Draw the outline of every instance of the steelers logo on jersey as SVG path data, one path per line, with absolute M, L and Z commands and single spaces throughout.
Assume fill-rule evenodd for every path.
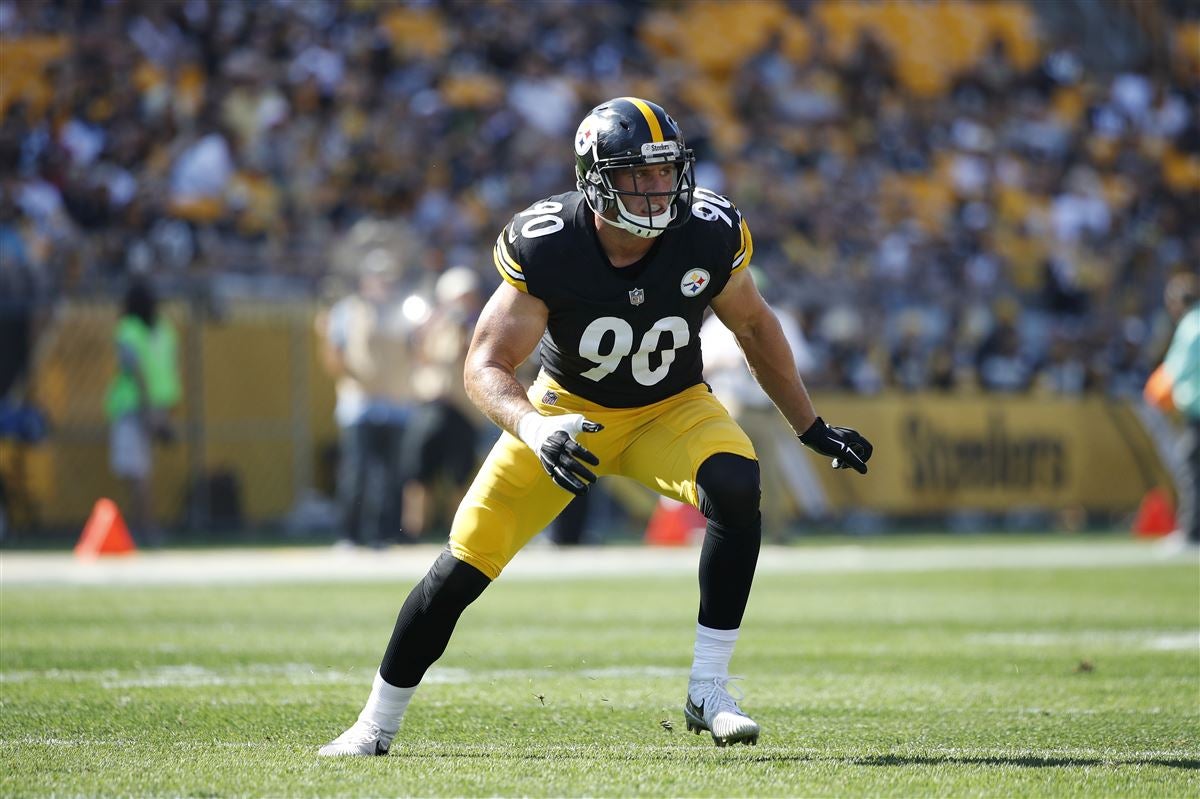
M 684 296 L 691 297 L 697 296 L 707 288 L 710 281 L 710 276 L 709 272 L 703 269 L 694 269 L 687 272 L 681 281 L 681 291 Z

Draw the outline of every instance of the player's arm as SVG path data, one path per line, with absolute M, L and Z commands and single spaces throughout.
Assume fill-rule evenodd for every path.
M 548 322 L 548 309 L 542 301 L 503 282 L 485 305 L 475 330 L 465 363 L 464 382 L 468 396 L 479 409 L 499 426 L 520 439 L 533 450 L 552 479 L 561 487 L 576 494 L 583 494 L 597 477 L 582 464 L 598 465 L 599 460 L 574 439 L 579 432 L 598 432 L 602 427 L 577 414 L 542 416 L 528 400 L 525 389 L 516 377 L 515 370 L 535 349 Z
M 515 373 L 517 367 L 533 353 L 546 327 L 549 311 L 541 300 L 502 282 L 487 302 L 477 323 L 465 362 L 464 381 L 467 394 L 474 404 L 497 425 L 516 436 L 519 420 L 528 413 L 535 411 Z
M 752 374 L 805 445 L 834 459 L 835 468 L 853 468 L 864 474 L 867 469 L 865 464 L 872 452 L 871 443 L 850 428 L 830 427 L 817 414 L 803 381 L 795 365 L 795 359 L 778 319 L 758 291 L 748 269 L 733 273 L 724 289 L 712 302 L 712 308 L 722 323 L 727 326 L 736 338 Z
M 732 274 L 724 289 L 712 302 L 712 308 L 720 320 L 735 336 L 753 375 L 798 435 L 807 430 L 818 416 L 795 364 L 795 360 L 778 319 L 758 291 L 748 269 Z

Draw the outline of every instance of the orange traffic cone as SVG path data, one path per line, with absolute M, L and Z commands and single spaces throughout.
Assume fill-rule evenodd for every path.
M 131 554 L 136 551 L 136 547 L 118 507 L 110 498 L 100 498 L 95 504 L 92 512 L 74 549 L 75 555 L 83 559 L 94 559 L 103 554 Z
M 1174 531 L 1176 527 L 1176 521 L 1171 502 L 1165 490 L 1157 487 L 1148 491 L 1141 502 L 1133 523 L 1133 533 L 1139 537 L 1159 537 L 1164 536 Z
M 704 516 L 692 505 L 660 496 L 658 504 L 650 519 L 645 532 L 644 541 L 647 545 L 668 546 L 685 546 L 694 542 L 703 532 L 706 522 Z

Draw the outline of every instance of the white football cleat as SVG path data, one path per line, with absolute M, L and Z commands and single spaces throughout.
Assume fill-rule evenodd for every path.
M 715 744 L 720 748 L 732 743 L 756 745 L 760 732 L 760 726 L 742 711 L 728 689 L 729 678 L 715 678 L 708 680 L 690 682 L 684 712 L 688 730 L 698 735 L 703 731 L 710 731 Z
M 318 752 L 318 756 L 385 756 L 389 753 L 390 744 L 394 735 L 386 733 L 375 722 L 365 721 L 360 719 L 350 728 L 327 745 L 321 747 Z

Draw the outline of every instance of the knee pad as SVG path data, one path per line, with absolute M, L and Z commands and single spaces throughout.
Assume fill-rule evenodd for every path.
M 697 472 L 697 492 L 700 500 L 699 509 L 708 520 L 722 526 L 737 527 L 752 522 L 757 523 L 759 516 L 760 488 L 759 462 L 731 453 L 719 453 L 706 459 Z
M 463 609 L 473 602 L 492 581 L 477 568 L 455 557 L 447 549 L 442 551 L 421 582 L 422 595 L 426 609 L 438 606 Z

